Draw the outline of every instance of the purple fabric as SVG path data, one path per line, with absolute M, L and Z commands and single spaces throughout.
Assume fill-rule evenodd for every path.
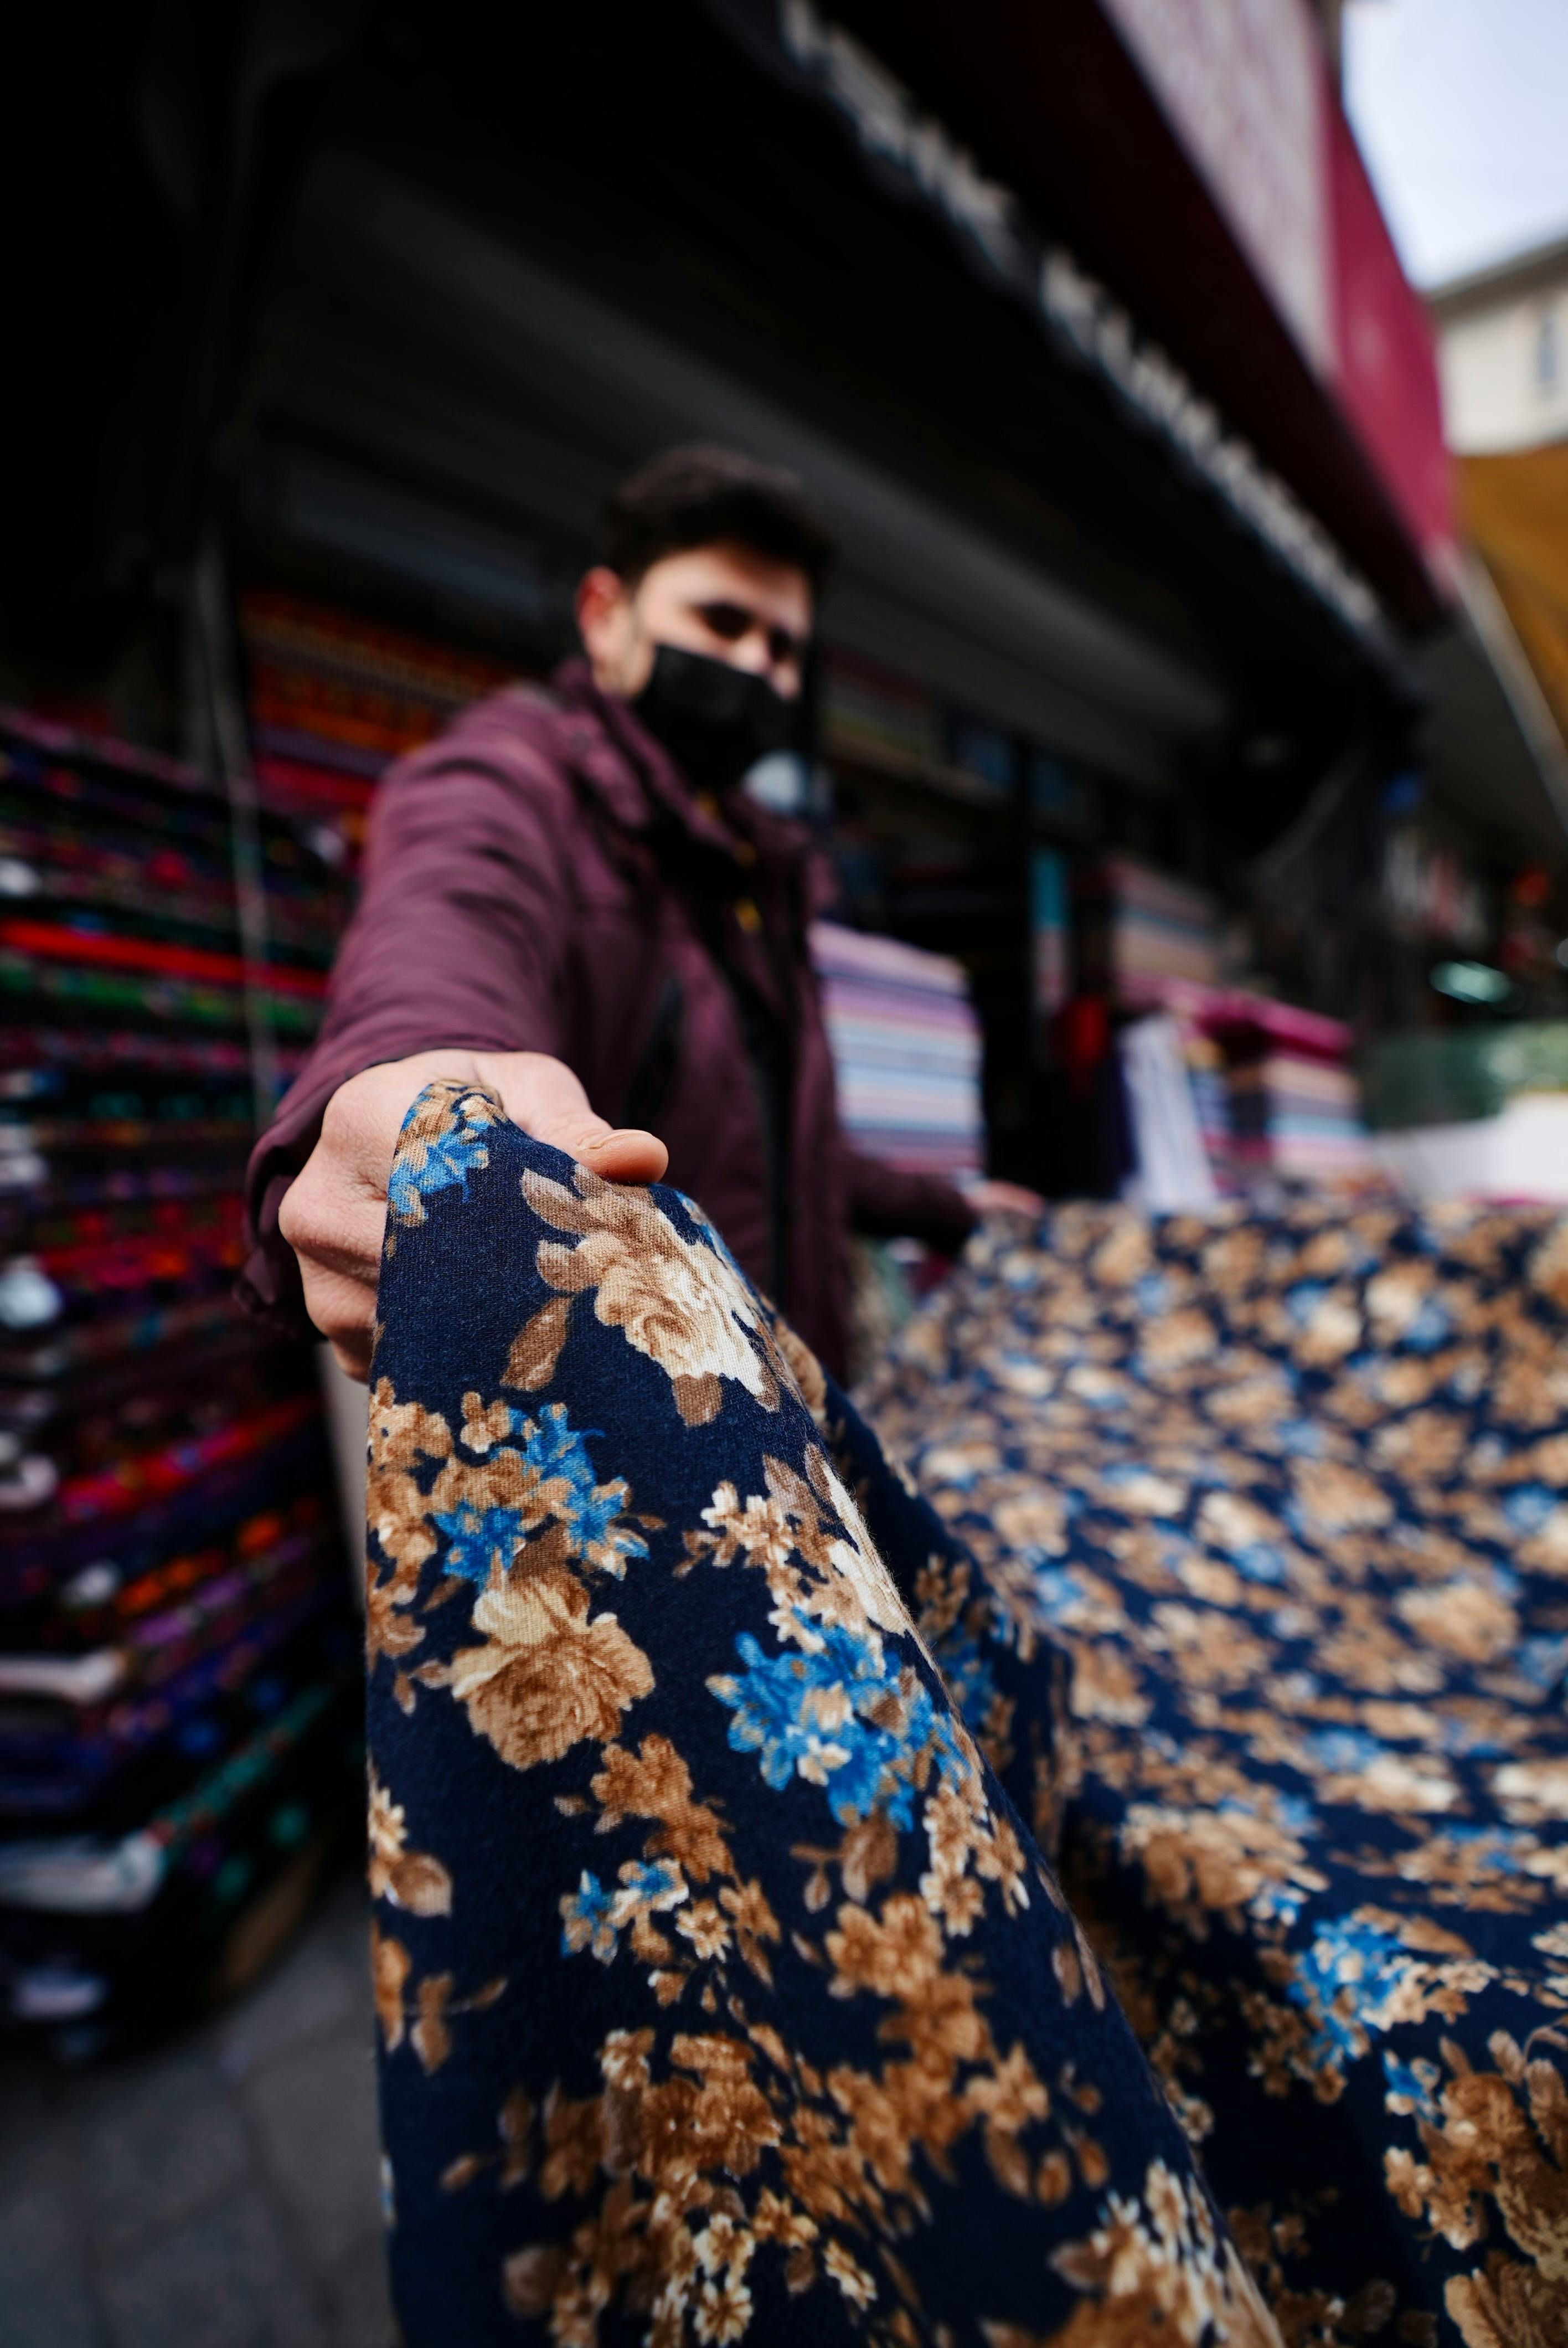
M 518 685 L 471 706 L 441 736 L 391 767 L 374 802 L 360 905 L 343 942 L 317 1045 L 250 1160 L 247 1198 L 251 1250 L 239 1293 L 257 1317 L 292 1334 L 307 1334 L 298 1266 L 276 1227 L 281 1199 L 316 1141 L 324 1104 L 341 1084 L 367 1066 L 434 1048 L 544 1051 L 568 1062 L 605 1118 L 652 1126 L 670 1148 L 669 1181 L 698 1200 L 750 1276 L 779 1299 L 805 1341 L 837 1373 L 845 1363 L 848 1231 L 903 1231 L 953 1252 L 975 1221 L 960 1193 L 942 1179 L 897 1172 L 850 1150 L 838 1121 L 830 1055 L 804 936 L 825 890 L 806 833 L 742 799 L 717 822 L 623 703 L 598 692 L 582 663 L 562 668 L 548 693 Z M 794 1039 L 789 1134 L 782 1157 L 787 1212 L 776 1279 L 764 1105 L 745 1031 L 746 1006 Z

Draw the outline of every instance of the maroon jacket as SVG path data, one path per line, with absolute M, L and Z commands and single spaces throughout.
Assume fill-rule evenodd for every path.
M 653 1128 L 670 1148 L 669 1179 L 702 1205 L 740 1262 L 834 1370 L 845 1365 L 848 1231 L 912 1234 L 951 1252 L 975 1221 L 959 1191 L 938 1178 L 897 1172 L 849 1148 L 837 1119 L 832 1064 L 804 934 L 821 886 L 807 834 L 738 796 L 718 823 L 623 702 L 597 691 L 584 664 L 573 662 L 546 689 L 512 687 L 466 710 L 440 737 L 392 767 L 374 801 L 361 901 L 342 944 L 317 1044 L 250 1161 L 247 1199 L 252 1250 L 239 1287 L 243 1302 L 275 1327 L 307 1334 L 298 1267 L 276 1224 L 282 1196 L 315 1143 L 325 1102 L 341 1084 L 367 1066 L 436 1047 L 544 1051 L 569 1064 L 607 1120 Z

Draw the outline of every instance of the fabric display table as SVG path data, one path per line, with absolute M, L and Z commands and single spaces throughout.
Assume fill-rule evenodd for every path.
M 288 1927 L 345 1811 L 357 1744 L 355 1644 L 310 1358 L 257 1339 L 229 1295 L 240 1255 L 239 1189 L 255 1106 L 226 805 L 185 769 L 5 713 L 0 720 L 0 2014 L 77 2058 L 128 2041 L 255 1970 Z M 275 954 L 255 980 L 287 1079 L 316 1017 L 335 900 L 286 827 L 263 836 Z
M 1020 1656 L 1047 1646 L 1071 1662 L 1069 1715 L 1049 1752 L 1032 1752 L 1016 1716 L 976 1732 L 1041 1829 L 1061 1816 L 1063 1880 L 1289 2341 L 1545 2348 L 1568 2334 L 1568 1222 L 1550 1213 L 1299 1204 L 1278 1217 L 1143 1220 L 1114 1207 L 1059 1210 L 1028 1241 L 980 1237 L 949 1287 L 908 1327 L 863 1400 L 873 1423 L 976 1559 L 995 1632 Z

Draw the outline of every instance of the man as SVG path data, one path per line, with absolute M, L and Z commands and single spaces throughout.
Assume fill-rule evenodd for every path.
M 794 477 L 721 448 L 669 450 L 625 483 L 607 510 L 606 560 L 582 579 L 575 608 L 588 661 L 565 664 L 548 690 L 518 685 L 477 705 L 384 779 L 374 810 L 361 901 L 339 954 L 321 1035 L 249 1169 L 252 1251 L 241 1288 L 251 1309 L 284 1328 L 313 1322 L 353 1375 L 367 1375 L 390 1162 L 400 1121 L 425 1083 L 441 1074 L 489 1085 L 516 1121 L 613 1181 L 670 1179 L 698 1200 L 748 1272 L 833 1369 L 845 1368 L 849 1230 L 910 1234 L 950 1251 L 973 1227 L 976 1207 L 1038 1204 L 1005 1184 L 964 1196 L 942 1179 L 897 1172 L 848 1149 L 837 1120 L 830 1058 L 805 941 L 822 886 L 804 831 L 769 814 L 735 788 L 748 767 L 785 739 L 832 546 Z

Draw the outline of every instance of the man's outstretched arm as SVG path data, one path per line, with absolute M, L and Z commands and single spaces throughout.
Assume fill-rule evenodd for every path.
M 251 1251 L 238 1289 L 248 1310 L 282 1334 L 306 1337 L 313 1323 L 354 1375 L 367 1372 L 390 1160 L 401 1120 L 425 1083 L 440 1074 L 489 1084 L 518 1123 L 615 1179 L 654 1180 L 665 1170 L 664 1148 L 648 1134 L 618 1136 L 591 1110 L 579 1079 L 562 1061 L 561 1002 L 573 899 L 562 861 L 561 783 L 511 739 L 492 763 L 484 742 L 435 744 L 392 771 L 377 798 L 360 903 L 337 956 L 323 1027 L 305 1066 L 252 1154 L 246 1192 Z

